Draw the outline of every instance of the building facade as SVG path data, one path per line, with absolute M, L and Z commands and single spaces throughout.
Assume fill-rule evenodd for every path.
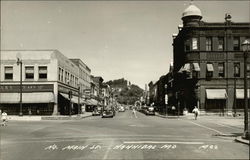
M 5 50 L 1 52 L 1 65 L 0 104 L 1 110 L 6 110 L 8 114 L 18 114 L 22 111 L 22 114 L 43 115 L 70 115 L 79 113 L 81 106 L 84 102 L 83 94 L 79 86 L 83 85 L 90 86 L 90 84 L 82 83 L 88 81 L 88 79 L 82 79 L 79 75 L 80 67 L 70 60 L 57 50 Z M 22 106 L 20 106 L 20 97 L 22 97 L 21 102 Z M 17 58 L 21 63 L 17 63 Z M 88 76 L 90 76 L 89 72 L 87 72 Z M 20 86 L 22 86 L 21 91 Z
M 189 112 L 197 105 L 202 111 L 209 112 L 218 112 L 222 114 L 226 113 L 230 114 L 233 112 L 241 111 L 244 107 L 243 85 L 244 71 L 244 59 L 241 44 L 246 39 L 250 39 L 250 23 L 238 23 L 231 21 L 231 16 L 226 13 L 225 22 L 211 23 L 202 21 L 202 15 L 200 9 L 191 3 L 190 5 L 183 13 L 182 17 L 183 25 L 179 29 L 179 33 L 175 35 L 173 40 L 174 58 L 174 66 L 173 71 L 174 79 L 173 86 L 173 91 L 176 96 L 176 100 L 175 105 L 181 107 L 182 111 L 185 107 Z M 250 72 L 250 56 L 247 57 L 248 76 Z

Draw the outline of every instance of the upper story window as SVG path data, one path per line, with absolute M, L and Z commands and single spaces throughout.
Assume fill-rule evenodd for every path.
M 191 50 L 190 45 L 190 41 L 191 40 L 187 39 L 184 44 L 185 48 L 185 51 L 190 51 Z
M 68 83 L 68 80 L 67 82 L 68 78 L 67 75 L 68 77 L 68 73 L 69 72 L 65 71 L 65 75 L 64 80 L 65 83 Z
M 5 73 L 4 75 L 5 77 L 4 76 L 5 80 L 13 80 L 13 67 L 11 66 L 5 66 L 4 69 L 4 73 Z
M 61 81 L 61 68 L 59 68 L 58 80 Z
M 214 72 L 213 64 L 211 63 L 207 63 L 206 77 L 208 79 L 212 78 L 213 76 L 213 70 Z
M 235 51 L 239 51 L 240 49 L 240 38 L 238 37 L 234 37 L 233 40 L 233 50 Z
M 34 79 L 34 66 L 26 66 L 25 69 L 25 79 L 29 80 L 30 78 L 30 80 L 33 79 Z
M 198 38 L 192 38 L 192 50 L 197 50 L 198 48 Z
M 47 79 L 47 66 L 39 66 L 38 69 L 39 79 Z
M 240 63 L 238 62 L 236 63 L 234 63 L 234 77 L 240 77 Z
M 218 76 L 221 77 L 225 77 L 225 70 L 224 63 L 218 63 Z
M 223 49 L 224 51 L 224 37 L 218 37 L 218 50 L 222 51 Z
M 212 37 L 206 37 L 206 51 L 212 51 Z
M 59 76 L 58 74 L 59 81 L 63 82 L 64 81 L 63 77 L 64 71 L 62 68 L 59 68 Z

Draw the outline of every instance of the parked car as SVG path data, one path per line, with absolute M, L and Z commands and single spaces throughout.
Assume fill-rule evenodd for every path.
M 148 107 L 147 106 L 145 113 L 146 111 L 146 115 L 155 115 L 155 112 L 154 107 L 150 107 L 152 106 Z
M 120 112 L 125 112 L 125 108 L 122 106 L 120 106 L 118 110 Z
M 101 111 L 98 111 L 97 109 L 92 112 L 92 116 L 100 116 L 101 115 Z
M 102 113 L 102 118 L 113 118 L 114 114 L 115 111 L 110 108 L 107 108 L 103 110 Z

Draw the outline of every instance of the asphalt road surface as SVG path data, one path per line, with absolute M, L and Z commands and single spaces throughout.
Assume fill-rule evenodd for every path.
M 102 118 L 99 116 L 91 117 L 80 120 L 56 121 L 12 121 L 8 122 L 8 126 L 0 127 L 1 131 L 1 155 L 0 160 L 70 160 L 113 159 L 117 160 L 122 159 L 126 160 L 129 159 L 221 159 L 249 159 L 249 146 L 245 144 L 239 143 L 234 141 L 234 137 L 220 136 L 215 136 L 216 134 L 229 133 L 242 133 L 242 128 L 240 127 L 221 125 L 215 121 L 211 120 L 200 119 L 196 121 L 191 119 L 166 119 L 155 116 L 147 116 L 137 112 L 137 119 L 132 115 L 132 111 L 129 111 L 117 113 L 114 118 Z

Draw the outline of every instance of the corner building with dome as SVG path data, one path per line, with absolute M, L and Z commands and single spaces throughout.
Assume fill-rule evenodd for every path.
M 202 12 L 196 5 L 190 4 L 184 11 L 182 14 L 182 18 L 183 24 L 178 26 L 178 34 L 173 34 L 173 68 L 172 72 L 173 78 L 168 83 L 169 88 L 167 90 L 168 100 L 173 104 L 167 104 L 170 106 L 178 106 L 182 114 L 182 112 L 185 107 L 190 113 L 195 106 L 199 106 L 201 113 L 217 113 L 223 115 L 242 114 L 244 109 L 244 55 L 241 44 L 246 40 L 250 40 L 250 22 L 233 22 L 233 15 L 225 14 L 225 22 L 208 22 L 202 21 Z M 248 55 L 247 62 L 247 70 L 248 80 L 250 77 L 250 55 Z

